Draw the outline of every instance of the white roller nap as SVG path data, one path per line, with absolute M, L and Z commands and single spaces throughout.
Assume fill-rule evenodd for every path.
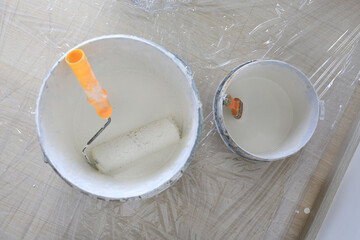
M 142 127 L 133 130 L 114 139 L 96 146 L 92 150 L 92 158 L 100 172 L 108 173 L 121 167 L 137 159 L 158 151 L 169 146 L 179 142 L 180 138 L 179 130 L 175 122 L 169 118 L 165 118 L 150 123 Z

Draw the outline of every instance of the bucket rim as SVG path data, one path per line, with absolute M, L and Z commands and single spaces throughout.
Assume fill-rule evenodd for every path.
M 292 65 L 282 61 L 270 59 L 255 59 L 246 62 L 236 67 L 226 75 L 219 85 L 216 91 L 213 101 L 213 117 L 218 132 L 221 138 L 227 147 L 233 152 L 246 160 L 257 162 L 270 162 L 287 158 L 295 154 L 301 150 L 309 141 L 313 135 L 316 129 L 319 119 L 319 100 L 318 96 L 314 87 L 310 81 L 305 74 Z M 223 112 L 222 97 L 230 84 L 233 76 L 239 71 L 243 68 L 253 64 L 258 64 L 260 63 L 272 63 L 284 66 L 296 72 L 299 76 L 310 88 L 311 93 L 314 98 L 315 111 L 314 117 L 315 121 L 312 121 L 308 124 L 311 124 L 312 128 L 306 138 L 297 147 L 293 152 L 287 155 L 269 158 L 266 158 L 256 154 L 254 154 L 246 150 L 237 144 L 230 135 L 226 128 L 222 112 Z

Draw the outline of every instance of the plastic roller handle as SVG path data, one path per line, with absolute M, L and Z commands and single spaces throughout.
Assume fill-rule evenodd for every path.
M 95 108 L 96 112 L 101 118 L 106 119 L 111 116 L 112 110 L 109 102 L 107 98 L 107 94 L 105 90 L 101 86 L 97 80 L 94 74 L 84 53 L 81 49 L 74 49 L 67 54 L 65 60 L 69 66 L 83 89 L 86 93 L 88 102 Z

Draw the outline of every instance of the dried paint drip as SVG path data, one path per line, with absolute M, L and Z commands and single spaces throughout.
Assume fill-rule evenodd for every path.
M 305 214 L 309 214 L 310 213 L 310 209 L 309 208 L 305 208 L 304 211 Z

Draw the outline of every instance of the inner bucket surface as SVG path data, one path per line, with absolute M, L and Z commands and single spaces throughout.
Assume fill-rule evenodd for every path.
M 87 103 L 85 95 L 63 58 L 55 66 L 45 81 L 39 97 L 37 112 L 38 133 L 42 148 L 50 163 L 66 181 L 86 192 L 104 198 L 125 200 L 139 197 L 149 197 L 169 186 L 180 177 L 182 172 L 190 162 L 191 156 L 195 150 L 200 128 L 201 109 L 196 90 L 191 78 L 185 67 L 175 56 L 158 46 L 145 40 L 134 37 L 117 35 L 99 38 L 88 41 L 76 47 L 82 49 L 85 53 L 96 77 L 102 86 L 107 92 L 112 109 L 112 123 L 95 141 L 86 152 L 90 153 L 92 147 L 134 129 L 145 125 L 153 121 L 170 116 L 176 121 L 181 133 L 181 143 L 138 160 L 131 165 L 125 166 L 109 175 L 105 175 L 97 171 L 87 164 L 81 152 L 87 141 L 104 125 L 105 121 L 97 116 L 92 106 Z
M 220 110 L 223 116 L 223 124 L 230 138 L 229 144 L 232 150 L 251 159 L 258 160 L 274 160 L 286 157 L 296 152 L 303 147 L 312 135 L 316 127 L 318 115 L 318 101 L 317 96 L 311 84 L 305 76 L 299 71 L 293 67 L 283 62 L 271 60 L 257 61 L 245 65 L 234 71 L 225 82 L 221 94 L 230 94 L 234 97 L 240 98 L 243 103 L 243 111 L 241 119 L 237 120 L 232 116 L 230 111 L 224 107 Z M 219 102 L 218 106 L 222 107 Z

